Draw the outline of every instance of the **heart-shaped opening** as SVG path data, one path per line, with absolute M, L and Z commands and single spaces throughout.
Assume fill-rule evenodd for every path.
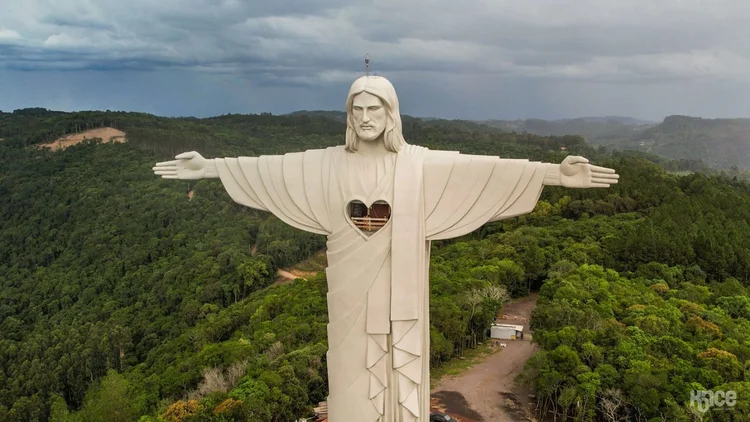
M 369 235 L 373 234 L 386 225 L 390 218 L 391 214 L 391 210 L 390 206 L 387 202 L 380 200 L 375 202 L 369 206 L 358 200 L 353 200 L 347 204 L 347 214 L 354 225 L 361 230 L 364 234 Z

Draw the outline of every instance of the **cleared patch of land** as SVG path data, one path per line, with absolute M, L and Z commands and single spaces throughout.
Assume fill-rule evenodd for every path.
M 112 142 L 121 143 L 126 142 L 126 133 L 117 129 L 109 127 L 104 127 L 71 134 L 56 140 L 50 143 L 41 144 L 36 147 L 41 148 L 48 148 L 54 151 L 61 150 L 82 142 L 88 139 L 94 139 L 99 138 L 104 142 Z
M 305 280 L 316 275 L 318 273 L 325 270 L 327 263 L 326 251 L 323 250 L 318 252 L 308 259 L 291 268 L 277 270 L 278 277 L 275 283 L 280 284 L 289 282 L 299 278 Z M 255 249 L 251 249 L 251 253 L 255 254 Z
M 503 341 L 508 347 L 495 349 L 490 355 L 480 354 L 478 360 L 484 360 L 456 375 L 449 373 L 433 383 L 432 394 L 432 408 L 449 414 L 461 422 L 531 422 L 536 420 L 529 408 L 529 393 L 523 386 L 516 384 L 516 379 L 521 373 L 527 360 L 537 352 L 537 345 L 528 340 L 532 337 L 527 335 L 529 328 L 528 321 L 535 306 L 538 295 L 533 294 L 525 298 L 507 304 L 501 312 L 511 319 L 502 322 L 523 325 L 525 334 L 523 340 L 511 340 Z

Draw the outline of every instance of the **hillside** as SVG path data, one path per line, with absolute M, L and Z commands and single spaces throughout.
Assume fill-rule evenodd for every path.
M 750 169 L 750 119 L 707 119 L 684 116 L 669 116 L 659 125 L 646 129 L 639 133 L 628 143 L 623 142 L 623 147 L 635 148 L 672 159 L 686 159 L 701 160 L 711 167 L 719 169 L 729 169 L 734 166 L 743 169 Z
M 104 142 L 126 142 L 126 133 L 113 128 L 105 127 L 104 128 L 100 128 L 85 130 L 81 132 L 70 134 L 55 140 L 49 143 L 39 144 L 36 147 L 43 148 L 48 148 L 54 151 L 61 150 L 88 140 L 94 140 L 98 139 Z
M 655 125 L 656 123 L 643 121 L 636 119 L 624 117 L 612 116 L 608 117 L 585 117 L 573 119 L 549 120 L 536 119 L 516 120 L 490 120 L 477 122 L 504 130 L 522 133 L 526 132 L 542 136 L 552 136 L 575 135 L 581 136 L 588 142 L 595 145 L 610 145 L 618 142 L 623 139 L 629 139 L 636 133 Z
M 506 131 L 525 132 L 543 136 L 579 135 L 592 145 L 599 145 L 621 150 L 630 150 L 649 153 L 670 159 L 696 162 L 701 161 L 704 165 L 717 170 L 729 170 L 735 167 L 739 169 L 750 170 L 750 119 L 708 119 L 684 116 L 669 116 L 660 123 L 652 123 L 629 118 L 617 117 L 568 119 L 552 121 L 533 119 L 513 121 L 492 120 L 480 122 Z
M 271 216 L 235 205 L 217 181 L 170 182 L 152 176 L 152 164 L 193 148 L 209 156 L 256 155 L 341 144 L 343 124 L 322 116 L 225 115 L 207 119 L 172 119 L 137 113 L 101 112 L 64 113 L 33 109 L 0 114 L 0 234 L 0 421 L 225 421 L 290 421 L 312 415 L 312 407 L 326 397 L 326 282 L 324 272 L 301 281 L 274 284 L 278 268 L 313 271 L 326 239 L 293 229 Z M 618 415 L 635 414 L 681 422 L 689 421 L 688 397 L 691 389 L 733 388 L 749 392 L 745 362 L 750 359 L 750 306 L 745 298 L 750 284 L 750 186 L 720 175 L 675 175 L 639 155 L 601 152 L 576 137 L 550 137 L 508 133 L 457 122 L 405 120 L 406 140 L 433 148 L 559 162 L 565 154 L 560 146 L 617 170 L 622 182 L 605 191 L 546 188 L 534 213 L 484 227 L 462 239 L 434 242 L 431 254 L 431 366 L 438 366 L 486 340 L 489 325 L 507 297 L 522 297 L 541 287 L 539 307 L 532 320 L 543 353 L 527 367 L 527 382 L 545 409 L 572 415 L 603 417 L 601 404 L 619 399 Z M 80 143 L 56 152 L 34 147 L 72 133 L 109 126 L 127 133 L 128 143 Z M 750 409 L 750 395 L 739 396 L 739 409 Z

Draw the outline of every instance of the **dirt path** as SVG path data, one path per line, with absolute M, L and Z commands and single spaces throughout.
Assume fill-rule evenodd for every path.
M 515 383 L 515 379 L 522 371 L 525 363 L 537 350 L 537 346 L 530 341 L 528 321 L 537 301 L 537 294 L 533 294 L 526 298 L 506 305 L 502 313 L 512 318 L 498 321 L 524 326 L 525 340 L 504 341 L 507 345 L 489 356 L 485 361 L 457 376 L 449 376 L 439 380 L 432 388 L 433 408 L 441 409 L 461 422 L 527 422 L 536 420 L 528 409 L 529 405 L 528 391 Z
M 295 280 L 293 279 L 299 278 L 298 277 L 291 273 L 282 269 L 278 269 L 277 271 L 277 275 L 285 279 L 290 280 Z
M 325 251 L 322 251 L 309 258 L 298 265 L 300 267 L 311 271 L 303 271 L 296 266 L 284 269 L 279 268 L 277 271 L 277 278 L 275 282 L 277 284 L 283 284 L 288 283 L 296 279 L 301 279 L 306 280 L 317 275 L 321 271 L 325 271 L 325 266 L 315 262 L 321 254 L 325 255 Z M 251 255 L 254 255 L 256 251 L 256 245 L 254 245 L 251 250 Z

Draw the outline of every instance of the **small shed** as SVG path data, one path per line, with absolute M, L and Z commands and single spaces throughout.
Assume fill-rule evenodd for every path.
M 499 324 L 496 323 L 491 326 L 490 335 L 491 338 L 496 339 L 514 340 L 523 338 L 523 325 Z

